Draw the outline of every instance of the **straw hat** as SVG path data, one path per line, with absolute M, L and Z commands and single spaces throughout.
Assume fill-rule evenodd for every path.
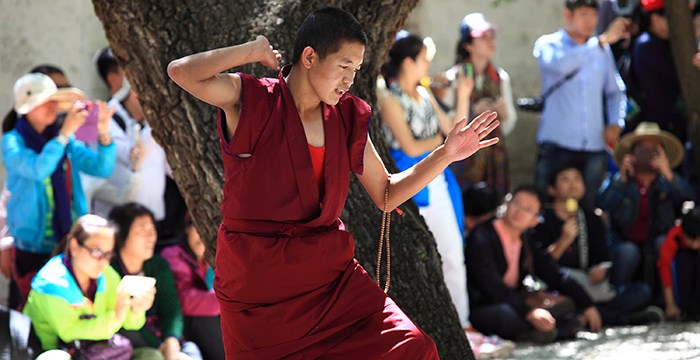
M 58 89 L 49 76 L 39 73 L 30 73 L 24 75 L 17 80 L 13 88 L 14 96 L 14 109 L 20 115 L 25 115 L 37 107 L 48 101 L 57 101 L 60 103 L 71 103 L 76 100 L 85 100 L 86 96 L 82 91 L 76 88 L 64 88 Z
M 617 166 L 620 166 L 625 155 L 631 153 L 633 146 L 638 142 L 645 139 L 653 139 L 659 142 L 663 148 L 669 160 L 670 166 L 674 168 L 680 164 L 684 156 L 684 148 L 679 139 L 669 132 L 661 130 L 657 123 L 647 122 L 641 122 L 632 133 L 623 136 L 614 151 L 613 157 Z

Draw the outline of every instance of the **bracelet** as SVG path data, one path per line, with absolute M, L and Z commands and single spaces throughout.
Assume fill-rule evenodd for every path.
M 112 141 L 111 137 L 109 133 L 105 133 L 107 134 L 98 134 L 98 141 L 100 145 L 106 146 L 111 145 Z

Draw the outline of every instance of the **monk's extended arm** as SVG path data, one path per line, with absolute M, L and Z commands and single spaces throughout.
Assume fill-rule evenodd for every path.
M 461 160 L 473 154 L 480 149 L 498 143 L 498 137 L 481 141 L 498 126 L 499 122 L 495 120 L 497 116 L 496 112 L 486 111 L 477 117 L 468 126 L 466 118 L 458 121 L 450 132 L 444 144 L 435 149 L 430 155 L 414 166 L 400 173 L 391 175 L 391 179 L 387 209 L 393 209 L 409 199 L 426 186 L 453 162 Z M 377 206 L 382 209 L 384 205 L 384 192 L 389 174 L 370 140 L 368 140 L 364 156 L 364 167 L 363 174 L 357 177 Z

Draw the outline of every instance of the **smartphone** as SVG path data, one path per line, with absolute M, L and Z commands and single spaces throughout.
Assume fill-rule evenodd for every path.
M 129 295 L 135 297 L 137 297 L 145 294 L 153 288 L 154 288 L 156 283 L 156 279 L 152 277 L 143 276 L 137 275 L 125 275 L 121 280 L 118 286 L 118 291 L 123 291 Z
M 604 269 L 608 269 L 612 267 L 613 263 L 610 261 L 606 261 L 599 263 L 598 266 Z
M 463 68 L 463 72 L 465 75 L 465 76 L 470 78 L 473 77 L 473 65 L 470 63 L 466 63 L 462 64 Z
M 97 126 L 98 120 L 98 115 L 99 105 L 95 102 L 82 102 L 88 112 L 85 123 L 76 131 L 75 135 L 77 139 L 82 141 L 87 144 L 92 144 L 97 142 L 98 138 Z

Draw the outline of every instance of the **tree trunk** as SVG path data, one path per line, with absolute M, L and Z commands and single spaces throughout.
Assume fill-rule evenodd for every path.
M 190 96 L 167 78 L 166 67 L 171 60 L 194 53 L 253 40 L 257 34 L 265 35 L 287 60 L 291 57 L 296 30 L 308 13 L 325 5 L 342 7 L 355 15 L 363 25 L 369 37 L 362 71 L 357 76 L 353 92 L 366 100 L 376 108 L 375 82 L 391 41 L 417 0 L 349 1 L 281 1 L 261 0 L 235 1 L 213 0 L 184 1 L 177 4 L 163 0 L 145 1 L 131 0 L 93 0 L 95 11 L 103 24 L 109 43 L 137 93 L 156 138 L 165 150 L 176 181 L 186 201 L 195 224 L 206 244 L 211 260 L 215 251 L 218 225 L 221 220 L 219 207 L 221 200 L 223 176 L 214 109 Z M 433 237 L 428 231 L 414 204 L 410 202 L 402 207 L 405 211 L 403 217 L 393 219 L 392 278 L 390 294 L 406 313 L 435 340 L 441 357 L 445 359 L 473 358 L 443 280 L 440 260 Z M 381 214 L 354 176 L 343 218 L 356 243 L 356 256 L 370 274 L 374 274 Z M 369 133 L 388 168 L 396 170 L 380 133 L 381 129 L 375 112 Z M 258 64 L 234 69 L 262 76 L 277 76 Z
M 666 1 L 666 13 L 668 17 L 671 34 L 671 43 L 677 72 L 680 84 L 689 126 L 689 138 L 691 142 L 694 161 L 691 165 L 691 175 L 696 188 L 698 189 L 697 183 L 700 179 L 700 71 L 692 65 L 692 58 L 698 50 L 690 11 L 687 1 Z

